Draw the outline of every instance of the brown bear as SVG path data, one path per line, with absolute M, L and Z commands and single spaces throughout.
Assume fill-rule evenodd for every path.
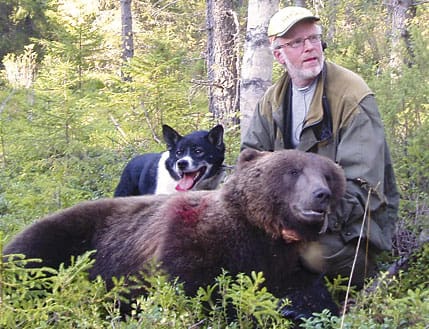
M 90 271 L 91 278 L 101 275 L 110 285 L 112 277 L 133 275 L 142 270 L 149 261 L 155 261 L 173 278 L 177 277 L 183 282 L 186 293 L 193 295 L 200 286 L 204 287 L 214 282 L 214 278 L 225 269 L 232 275 L 260 271 L 264 272 L 266 286 L 276 297 L 292 297 L 292 307 L 282 311 L 287 316 L 308 316 L 325 308 L 336 309 L 320 278 L 318 261 L 309 260 L 307 248 L 326 228 L 327 215 L 343 195 L 345 188 L 345 177 L 340 167 L 330 160 L 315 154 L 291 150 L 272 152 L 261 152 L 245 149 L 240 155 L 234 172 L 220 190 L 187 192 L 173 195 L 145 196 L 107 199 L 85 202 L 49 216 L 33 224 L 18 235 L 4 248 L 4 254 L 24 254 L 29 258 L 41 258 L 44 266 L 57 267 L 62 263 L 68 264 L 72 255 L 78 255 L 90 250 L 96 250 L 94 265 Z M 134 295 L 143 293 L 135 290 Z

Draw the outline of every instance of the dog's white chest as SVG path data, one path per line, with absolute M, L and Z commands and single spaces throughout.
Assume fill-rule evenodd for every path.
M 177 181 L 174 180 L 171 176 L 166 168 L 165 163 L 169 155 L 169 154 L 168 150 L 167 152 L 163 152 L 159 161 L 157 172 L 157 180 L 156 178 L 157 183 L 155 191 L 154 195 L 155 194 L 171 194 L 176 192 Z

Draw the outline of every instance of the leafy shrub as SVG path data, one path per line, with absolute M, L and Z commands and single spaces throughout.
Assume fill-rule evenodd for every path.
M 99 278 L 92 283 L 88 280 L 86 271 L 92 264 L 88 253 L 72 262 L 72 266 L 67 268 L 61 267 L 58 271 L 49 268 L 29 269 L 24 267 L 27 262 L 35 260 L 19 258 L 7 262 L 1 261 L 0 266 L 0 285 L 1 291 L 0 316 L 0 328 L 46 328 L 50 327 L 65 328 L 83 327 L 88 328 L 103 328 L 109 325 L 110 319 L 117 318 L 118 312 L 117 308 L 112 307 L 116 291 L 106 292 L 104 282 Z
M 61 267 L 57 270 L 48 268 L 28 269 L 24 267 L 26 263 L 32 260 L 21 257 L 0 262 L 0 315 L 0 328 L 45 328 L 53 326 L 57 328 L 103 328 L 111 326 L 121 328 L 186 328 L 203 326 L 209 328 L 250 328 L 255 325 L 259 328 L 288 328 L 289 321 L 281 317 L 277 310 L 280 301 L 260 285 L 265 281 L 261 273 L 254 273 L 250 276 L 238 275 L 235 279 L 226 273 L 219 276 L 214 285 L 200 288 L 196 296 L 192 297 L 186 296 L 182 285 L 177 282 L 169 282 L 166 276 L 158 273 L 145 279 L 148 295 L 137 298 L 134 304 L 132 314 L 121 318 L 118 306 L 128 289 L 123 279 L 115 280 L 115 287 L 108 292 L 101 277 L 89 282 L 87 272 L 93 262 L 89 252 L 73 261 L 70 267 Z M 235 319 L 228 318 L 232 304 L 234 309 Z M 219 296 L 218 302 L 211 301 L 214 296 Z

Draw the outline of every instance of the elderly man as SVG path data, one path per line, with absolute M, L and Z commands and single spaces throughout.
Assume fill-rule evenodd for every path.
M 354 73 L 340 66 L 325 60 L 324 53 L 325 44 L 322 39 L 322 28 L 319 22 L 319 18 L 303 7 L 286 7 L 278 12 L 271 18 L 268 29 L 268 35 L 274 57 L 285 69 L 283 76 L 272 86 L 266 92 L 257 105 L 249 127 L 242 140 L 242 148 L 251 148 L 268 151 L 273 151 L 285 148 L 293 148 L 326 156 L 338 163 L 345 171 L 347 182 L 347 192 L 336 212 L 330 214 L 327 232 L 321 236 L 328 277 L 340 275 L 350 277 L 355 285 L 362 286 L 366 276 L 374 274 L 376 270 L 375 255 L 383 250 L 390 250 L 392 246 L 392 237 L 397 216 L 399 198 L 388 147 L 385 138 L 384 130 L 374 95 L 363 79 Z M 352 276 L 351 270 L 362 228 L 362 239 Z M 365 226 L 361 227 L 365 217 Z

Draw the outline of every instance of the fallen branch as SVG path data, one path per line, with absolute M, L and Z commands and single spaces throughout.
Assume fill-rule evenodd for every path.
M 417 253 L 422 249 L 425 244 L 429 242 L 429 239 L 422 239 L 413 249 L 406 254 L 397 259 L 393 264 L 392 263 L 382 277 L 376 277 L 371 285 L 365 289 L 365 294 L 369 294 L 373 292 L 381 286 L 385 282 L 386 278 L 391 278 L 399 274 L 400 270 L 407 270 L 410 262 Z
M 124 141 L 128 144 L 128 143 L 125 132 L 122 129 L 117 121 L 113 116 L 113 115 L 109 113 L 110 120 L 113 122 L 115 128 L 119 133 Z
M 149 119 L 149 115 L 144 105 L 144 102 L 141 102 L 141 106 L 144 112 L 146 121 L 150 130 L 151 130 L 153 139 L 158 143 L 161 144 L 163 143 L 157 136 L 153 127 Z

